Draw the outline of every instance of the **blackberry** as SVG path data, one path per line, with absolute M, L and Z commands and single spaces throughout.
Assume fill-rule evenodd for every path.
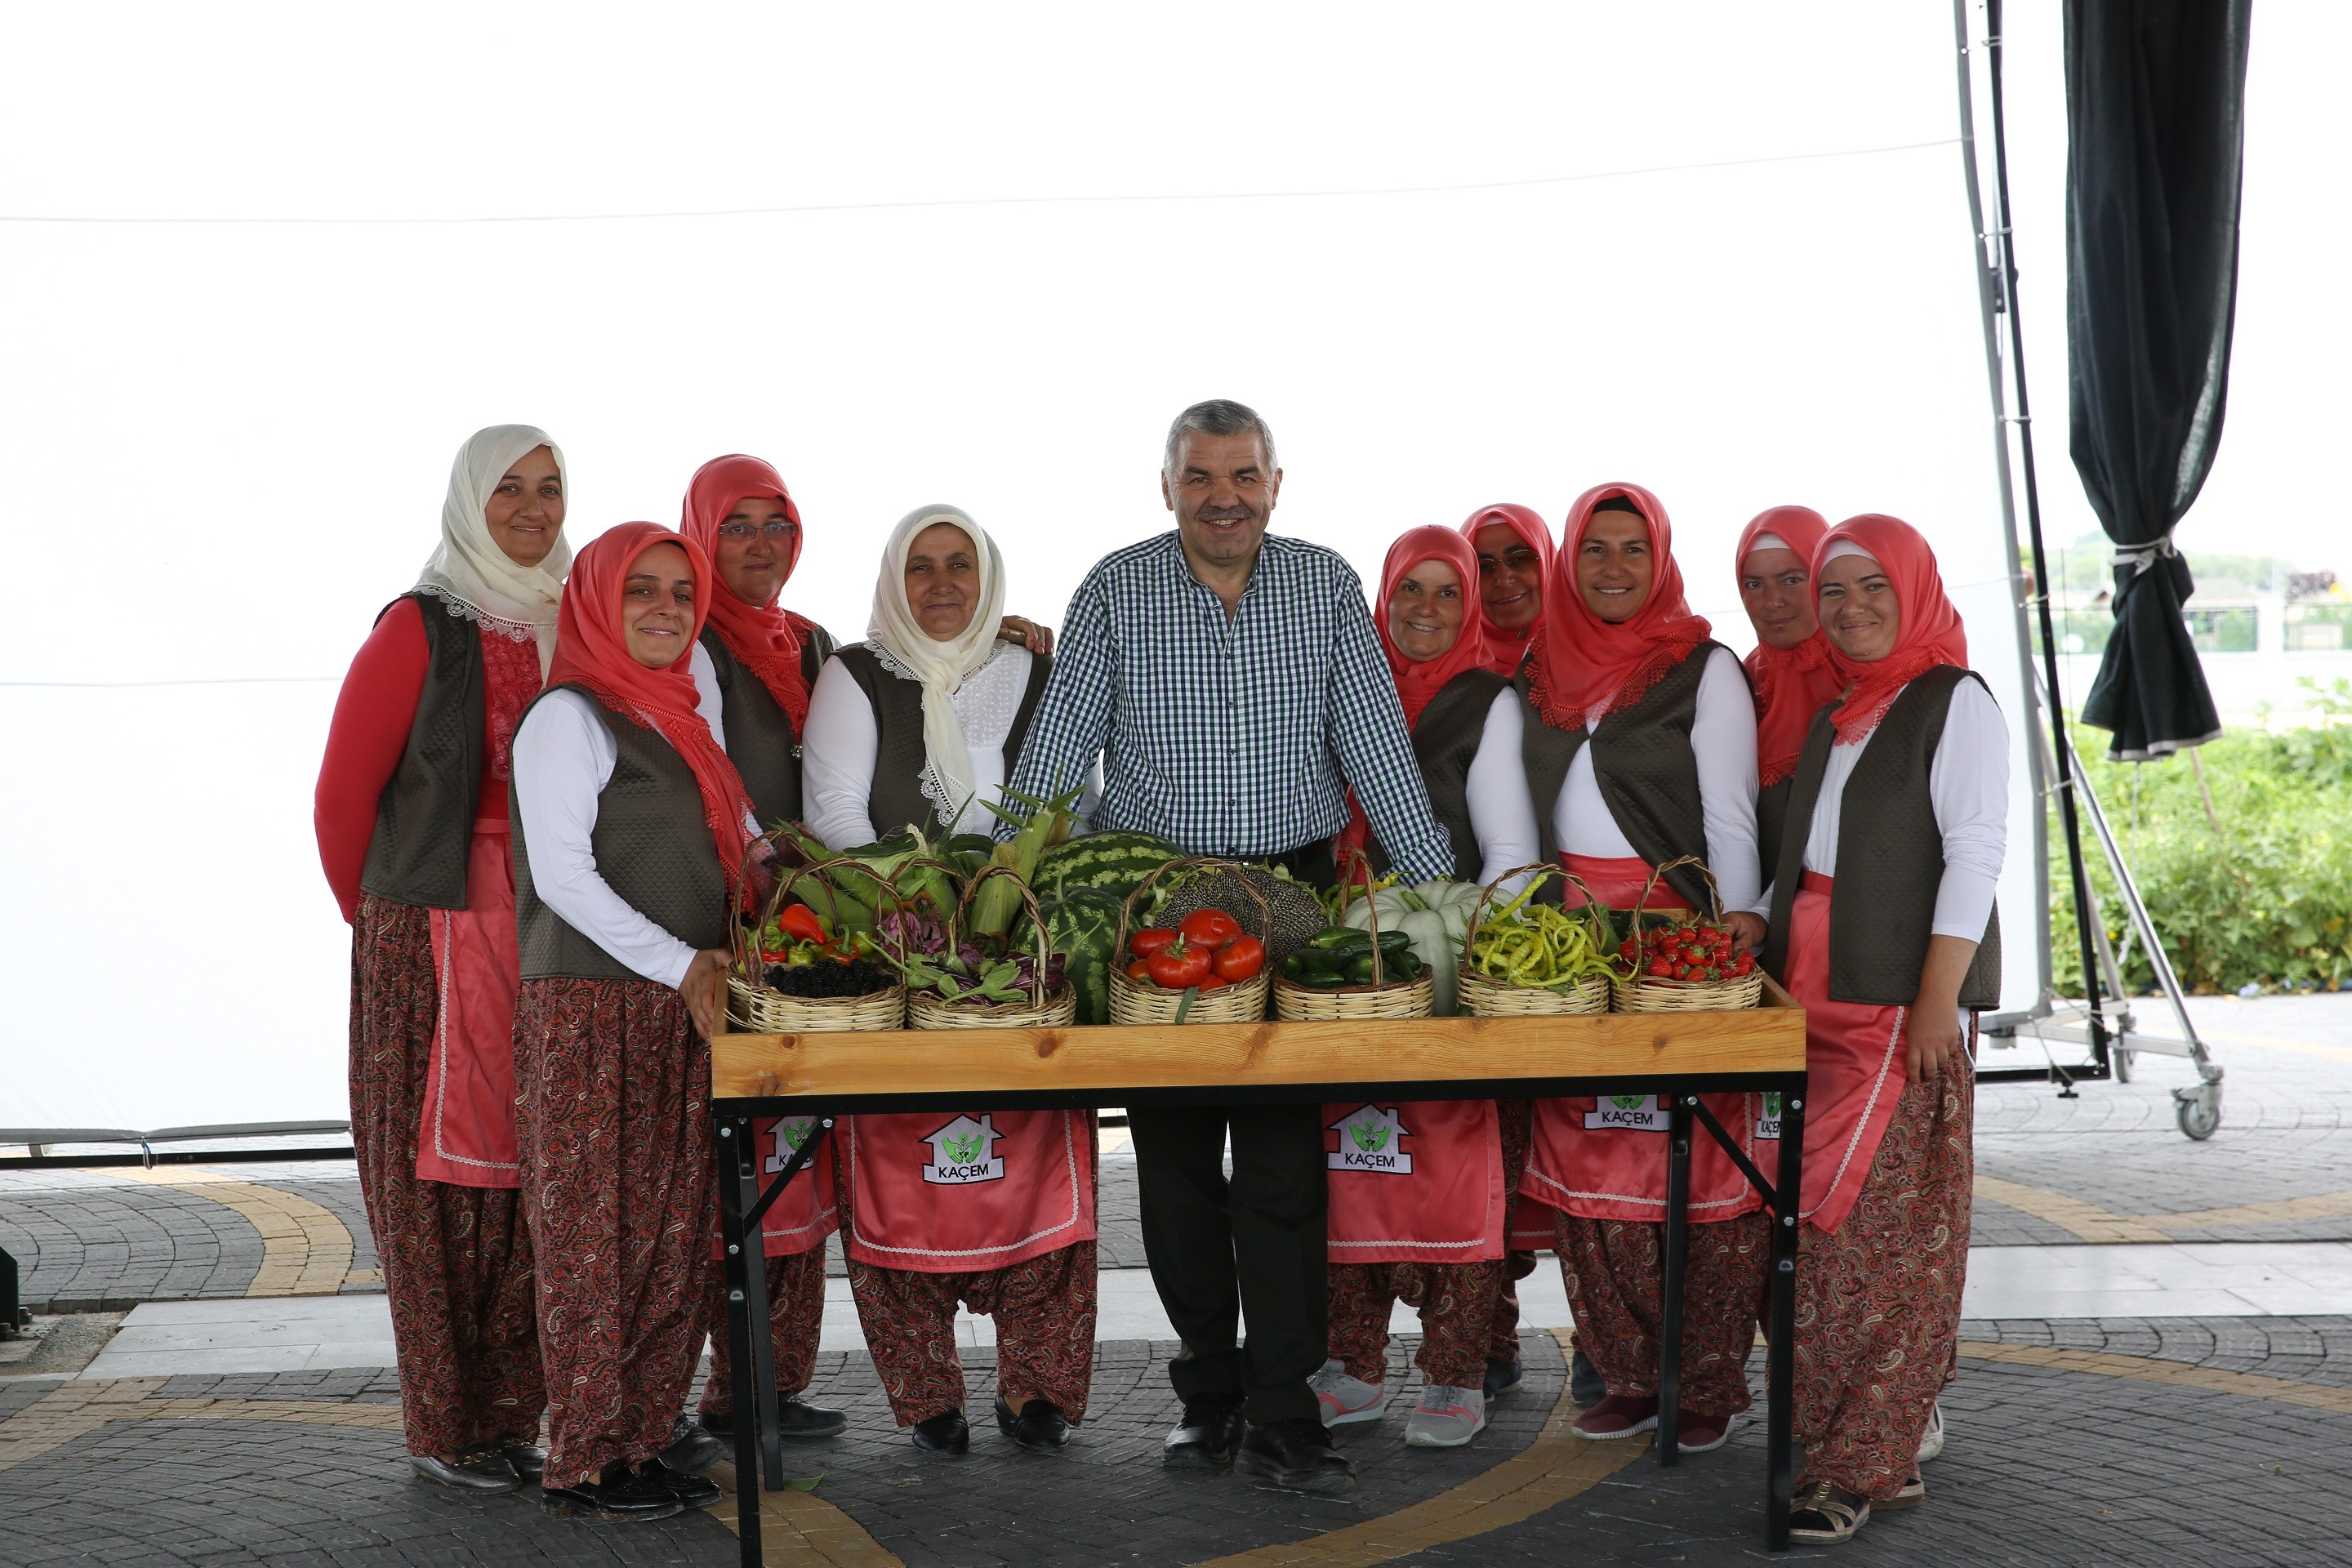
M 801 966 L 770 965 L 765 973 L 768 985 L 786 994 L 807 998 L 851 997 L 886 989 L 898 983 L 894 973 L 877 962 L 862 958 L 845 963 L 824 961 Z

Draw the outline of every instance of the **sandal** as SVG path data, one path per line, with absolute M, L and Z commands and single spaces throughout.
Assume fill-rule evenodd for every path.
M 1902 1510 L 1916 1507 L 1925 1500 L 1926 1489 L 1923 1477 L 1916 1466 L 1894 1498 L 1878 1501 L 1873 1506 L 1883 1510 Z
M 1868 1519 L 1872 1508 L 1868 1500 L 1823 1480 L 1801 1485 L 1791 1504 L 1790 1541 L 1816 1544 L 1835 1544 L 1851 1539 Z

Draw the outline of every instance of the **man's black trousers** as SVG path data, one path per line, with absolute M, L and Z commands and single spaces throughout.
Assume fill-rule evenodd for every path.
M 1326 1150 L 1320 1104 L 1132 1110 L 1129 1123 L 1138 1165 L 1141 1228 L 1155 1287 L 1184 1348 L 1171 1365 L 1171 1382 L 1181 1398 L 1220 1392 L 1244 1397 L 1245 1418 L 1260 1423 L 1320 1415 L 1308 1382 L 1326 1359 Z M 1230 1182 L 1223 1173 L 1223 1152 L 1229 1129 L 1234 1166 Z M 1237 1347 L 1237 1330 L 1246 1325 L 1246 1344 Z

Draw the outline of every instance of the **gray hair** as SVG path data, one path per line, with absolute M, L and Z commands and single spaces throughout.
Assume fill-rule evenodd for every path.
M 1254 433 L 1262 446 L 1269 471 L 1278 468 L 1274 437 L 1265 421 L 1252 408 L 1233 400 L 1214 399 L 1194 404 L 1179 415 L 1169 428 L 1163 458 L 1163 472 L 1172 478 L 1180 439 L 1188 431 L 1217 436 Z

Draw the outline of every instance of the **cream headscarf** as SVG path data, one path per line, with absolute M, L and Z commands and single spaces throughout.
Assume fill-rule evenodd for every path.
M 992 538 L 959 508 L 935 504 L 918 508 L 902 518 L 885 547 L 867 637 L 888 663 L 921 682 L 927 760 L 921 784 L 943 820 L 955 820 L 977 792 L 972 767 L 961 721 L 951 703 L 952 695 L 994 655 L 1005 595 L 1001 555 Z M 914 618 L 908 597 L 906 569 L 912 542 L 925 528 L 942 522 L 954 524 L 971 539 L 976 554 L 981 598 L 964 632 L 950 641 L 935 641 Z
M 528 636 L 537 639 L 542 676 L 550 667 L 555 641 L 562 584 L 572 552 L 560 531 L 547 556 L 535 567 L 520 566 L 499 546 L 485 520 L 486 502 L 506 472 L 518 459 L 542 445 L 551 450 L 569 500 L 568 476 L 562 451 L 544 432 L 529 426 L 505 425 L 480 429 L 463 445 L 454 462 L 442 515 L 442 539 L 416 583 L 417 590 L 441 597 L 452 614 L 496 623 L 518 641 Z

